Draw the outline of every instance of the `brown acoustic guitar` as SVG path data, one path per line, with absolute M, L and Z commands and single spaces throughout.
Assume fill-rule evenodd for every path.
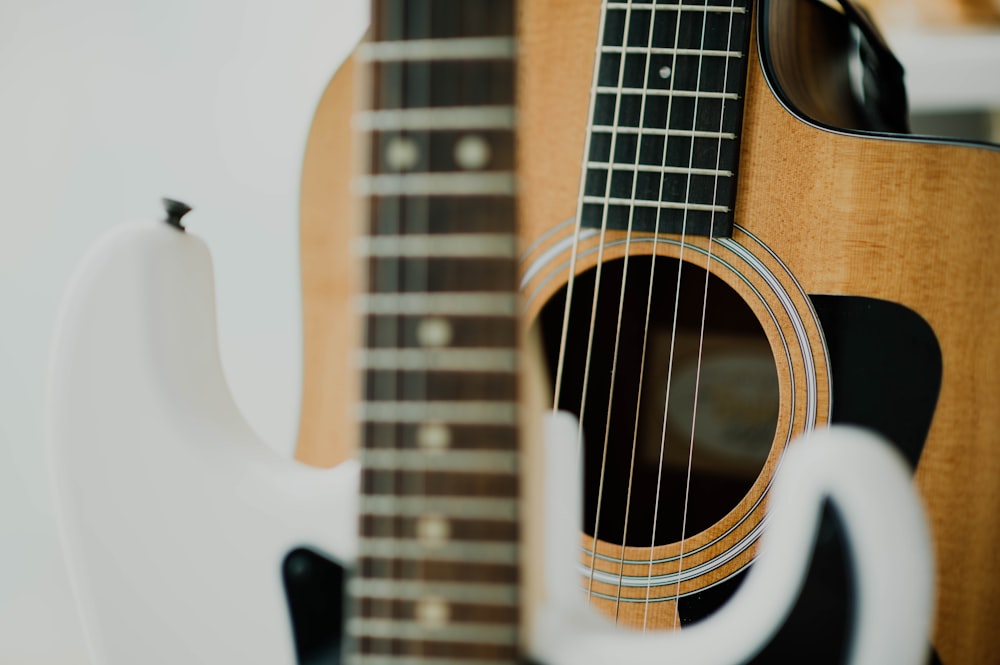
M 945 665 L 1000 662 L 1000 334 L 1000 281 L 994 264 L 1000 251 L 1000 149 L 886 133 L 868 104 L 876 93 L 859 73 L 873 44 L 858 48 L 858 31 L 843 13 L 814 0 L 719 0 L 637 1 L 526 0 L 519 9 L 518 162 L 523 305 L 541 338 L 555 407 L 575 412 L 583 424 L 586 498 L 580 574 L 594 606 L 625 625 L 652 630 L 677 628 L 711 613 L 738 585 L 764 527 L 767 489 L 784 449 L 795 436 L 831 422 L 859 423 L 883 433 L 912 461 L 935 535 L 938 581 L 934 650 Z M 349 296 L 359 282 L 351 252 L 353 138 L 349 124 L 358 85 L 352 60 L 331 81 L 318 108 L 306 152 L 302 184 L 301 241 L 305 345 L 304 398 L 298 457 L 325 466 L 352 455 L 350 407 L 358 390 L 350 356 L 357 337 Z M 843 622 L 823 615 L 826 598 L 850 607 L 851 592 L 835 582 L 819 590 L 817 621 Z M 814 559 L 833 570 L 840 566 L 835 544 Z M 472 109 L 462 122 L 489 123 L 489 109 Z M 830 514 L 825 537 L 836 542 L 837 515 Z

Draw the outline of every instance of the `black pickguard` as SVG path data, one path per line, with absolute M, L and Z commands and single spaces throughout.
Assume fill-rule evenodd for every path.
M 334 561 L 310 549 L 298 548 L 286 554 L 282 567 L 282 575 L 299 665 L 339 665 L 341 661 L 345 612 L 345 569 Z

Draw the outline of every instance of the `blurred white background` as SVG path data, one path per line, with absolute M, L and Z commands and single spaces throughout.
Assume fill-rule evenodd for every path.
M 0 4 L 0 400 L 0 665 L 85 664 L 83 643 L 57 541 L 43 435 L 47 355 L 58 304 L 76 264 L 104 231 L 127 220 L 162 217 L 159 198 L 166 195 L 194 205 L 187 226 L 208 241 L 215 261 L 222 359 L 237 401 L 258 433 L 279 450 L 290 455 L 296 436 L 301 373 L 300 308 L 297 235 L 299 178 L 304 147 L 314 108 L 331 75 L 360 37 L 368 20 L 366 0 L 88 0 L 3 0 Z
M 89 0 L 3 0 L 0 4 L 0 400 L 0 665 L 85 664 L 83 641 L 57 541 L 43 435 L 47 354 L 59 301 L 80 258 L 103 232 L 129 219 L 161 217 L 159 198 L 166 195 L 192 204 L 187 226 L 208 241 L 215 260 L 223 364 L 237 401 L 258 433 L 279 451 L 290 455 L 296 436 L 301 374 L 300 309 L 297 238 L 299 177 L 304 146 L 313 111 L 330 76 L 361 35 L 368 17 L 366 0 Z M 930 35 L 908 28 L 891 36 L 909 70 L 916 111 L 980 113 L 1000 106 L 1000 36 L 996 33 Z

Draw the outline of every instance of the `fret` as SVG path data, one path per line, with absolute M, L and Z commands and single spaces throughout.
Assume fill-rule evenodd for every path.
M 475 60 L 479 59 L 492 60 L 513 58 L 515 54 L 515 39 L 507 37 L 480 37 L 476 38 L 432 39 L 414 39 L 399 41 L 366 42 L 358 48 L 358 58 L 362 62 L 453 60 Z
M 700 138 L 707 138 L 725 140 L 733 140 L 737 137 L 734 133 L 675 129 L 660 129 L 641 127 L 593 125 L 594 131 L 603 131 L 616 132 L 620 134 L 638 134 L 664 136 L 676 136 Z
M 705 5 L 693 5 L 675 4 L 656 2 L 654 7 L 658 11 L 675 11 L 708 12 L 746 14 L 746 8 L 741 6 L 715 5 L 703 6 Z M 628 9 L 647 4 L 655 4 L 650 0 L 635 0 L 632 2 L 607 2 L 607 9 Z
M 446 441 L 440 442 L 440 436 L 436 439 L 430 436 L 431 447 L 439 448 L 443 447 L 453 450 L 516 450 L 516 433 L 511 426 L 495 425 L 448 423 L 446 430 Z M 428 429 L 444 427 L 441 423 L 430 424 L 424 423 L 367 423 L 364 427 L 365 444 L 371 448 L 411 449 L 428 447 Z
M 411 315 L 514 316 L 518 310 L 519 298 L 514 294 L 472 294 L 458 292 L 450 293 L 365 294 L 359 297 L 356 304 L 362 314 Z
M 368 291 L 374 294 L 422 293 L 433 294 L 444 292 L 480 292 L 485 295 L 509 290 L 509 285 L 516 275 L 516 264 L 508 257 L 495 258 L 481 257 L 477 258 L 431 257 L 399 257 L 377 256 L 369 258 L 368 273 Z
M 658 7 L 662 5 L 681 5 L 685 7 L 692 7 L 696 10 L 700 10 L 706 6 L 713 7 L 728 7 L 734 5 L 741 5 L 746 6 L 746 0 L 673 0 L 672 2 L 669 0 L 632 0 L 632 5 L 655 5 Z
M 485 473 L 477 474 L 428 471 L 419 472 L 375 469 L 363 469 L 362 474 L 362 496 L 386 496 L 423 498 L 428 497 L 449 497 L 462 499 L 471 497 L 512 498 L 517 497 L 517 476 L 510 474 Z
M 617 88 L 609 86 L 595 86 L 592 90 L 597 93 L 608 94 L 649 95 L 656 95 L 672 97 L 697 98 L 706 99 L 740 100 L 740 94 L 735 92 L 729 93 L 705 91 L 683 90 L 666 90 L 635 88 Z
M 362 195 L 387 197 L 420 195 L 425 196 L 463 196 L 514 195 L 515 188 L 513 172 L 474 174 L 455 172 L 447 173 L 393 175 L 380 175 L 361 177 L 356 180 L 358 193 Z
M 371 131 L 485 129 L 512 129 L 514 125 L 514 109 L 509 106 L 481 106 L 479 107 L 433 108 L 413 108 L 397 110 L 384 110 L 363 112 L 356 115 L 355 126 L 362 131 Z
M 495 644 L 505 644 L 516 640 L 516 625 L 500 625 L 463 623 L 450 623 L 440 626 L 427 624 L 423 622 L 385 619 L 350 619 L 347 624 L 347 634 L 357 637 L 412 639 L 432 641 L 448 641 L 464 643 Z
M 597 94 L 591 124 L 596 134 L 613 133 L 615 129 L 626 133 L 630 127 L 656 130 L 671 129 L 675 130 L 716 131 L 724 130 L 734 134 L 738 128 L 739 112 L 735 102 L 726 103 L 727 98 L 720 96 L 709 98 L 692 95 L 639 95 L 623 94 L 618 96 L 610 94 Z M 699 110 L 697 114 L 699 124 L 694 123 L 696 105 L 701 105 L 705 99 L 712 99 L 704 110 Z M 677 97 L 691 98 L 682 101 L 678 103 Z M 708 114 L 716 111 L 714 118 Z
M 363 501 L 363 509 L 365 513 L 375 515 L 390 515 L 413 516 L 428 513 L 438 514 L 450 518 L 493 520 L 514 520 L 518 518 L 519 502 L 514 499 L 492 498 L 467 498 L 460 501 L 436 499 L 424 499 L 418 502 L 399 501 L 393 497 L 377 496 L 366 496 Z M 449 456 L 456 453 L 452 451 Z
M 746 69 L 746 59 L 709 54 L 697 55 L 652 53 L 648 56 L 644 53 L 628 53 L 624 55 L 625 65 L 621 66 L 620 49 L 600 54 L 597 83 L 599 87 L 611 88 L 611 93 L 617 96 L 619 87 L 635 89 L 639 97 L 650 91 L 663 90 L 675 93 L 684 91 L 696 94 L 707 93 L 721 93 L 738 94 L 742 87 L 741 73 Z M 664 77 L 663 72 L 669 72 L 668 76 Z
M 742 12 L 727 11 L 729 7 L 718 6 L 716 11 L 705 11 L 704 5 L 692 6 L 684 11 L 678 11 L 676 6 L 658 6 L 654 8 L 635 4 L 623 6 L 608 6 L 605 15 L 605 26 L 601 45 L 614 46 L 626 45 L 644 48 L 650 46 L 745 51 L 748 44 L 746 29 L 748 25 L 745 6 Z
M 655 138 L 660 130 L 674 130 L 682 132 L 709 132 L 736 135 L 740 127 L 740 115 L 739 102 L 734 100 L 711 99 L 687 97 L 683 98 L 651 95 L 644 98 L 645 108 L 641 126 L 654 132 L 642 132 L 645 137 Z M 591 155 L 610 154 L 611 142 L 614 137 L 616 155 L 625 150 L 631 151 L 631 158 L 634 162 L 634 152 L 637 141 L 628 125 L 620 122 L 616 127 L 606 124 L 599 128 L 594 126 L 591 136 Z M 662 140 L 658 139 L 660 147 L 652 163 L 662 163 Z M 631 129 L 637 129 L 639 125 L 635 123 Z
M 452 234 L 437 236 L 410 233 L 403 235 L 384 235 L 361 237 L 356 241 L 355 251 L 359 256 L 374 257 L 435 257 L 490 258 L 515 258 L 517 250 L 517 237 L 509 234 Z
M 412 196 L 369 199 L 368 219 L 369 233 L 373 235 L 391 235 L 412 233 L 440 235 L 454 233 L 498 233 L 509 234 L 514 213 L 514 197 L 502 196 L 472 196 L 454 197 L 432 196 Z
M 464 171 L 470 173 L 509 172 L 514 170 L 513 149 L 513 136 L 509 131 L 493 130 L 461 131 L 444 129 L 424 132 L 377 132 L 372 137 L 371 169 L 373 174 L 399 174 L 403 172 L 416 175 L 425 172 Z
M 504 425 L 514 425 L 517 421 L 517 402 L 487 401 L 367 401 L 360 404 L 358 417 L 360 421 L 377 422 L 408 423 L 433 421 L 461 424 Z
M 379 659 L 388 658 L 387 663 L 402 663 L 408 665 L 416 665 L 431 662 L 435 665 L 479 665 L 507 663 L 511 665 L 520 664 L 516 644 L 482 644 L 410 639 L 382 639 L 361 636 L 354 640 L 367 655 L 361 660 L 356 661 L 358 665 L 368 665 L 373 662 L 384 662 Z M 393 661 L 393 657 L 401 659 Z
M 437 403 L 472 403 L 495 400 L 500 403 L 517 398 L 517 379 L 508 371 L 490 373 L 457 371 L 416 371 L 369 369 L 364 372 L 366 382 L 364 397 L 370 401 L 394 400 L 402 402 Z
M 684 56 L 695 56 L 701 58 L 717 58 L 736 59 L 741 58 L 745 55 L 740 51 L 717 50 L 690 48 L 656 47 L 640 46 L 625 46 L 606 45 L 600 47 L 600 52 L 618 54 L 622 53 L 631 54 L 673 55 Z
M 512 543 L 517 539 L 518 527 L 516 520 L 494 520 L 490 521 L 448 518 L 444 516 L 431 513 L 427 513 L 414 516 L 400 516 L 370 515 L 363 512 L 364 502 L 362 502 L 361 529 L 362 537 L 375 539 L 386 538 L 412 540 L 432 549 L 445 542 L 456 543 Z M 419 503 L 420 499 L 407 499 Z
M 463 665 L 483 662 L 508 662 L 512 665 L 519 662 L 516 644 L 502 645 L 479 643 L 452 642 L 441 640 L 398 639 L 387 638 L 381 639 L 364 636 L 360 636 L 354 639 L 361 649 L 378 657 L 390 654 L 398 654 L 402 656 L 430 657 L 441 659 L 442 663 L 447 661 L 442 659 L 450 659 L 450 665 Z M 364 660 L 360 663 L 366 663 L 370 661 Z
M 444 108 L 512 105 L 516 70 L 512 59 L 474 61 L 465 60 L 403 61 L 387 61 L 373 64 L 375 80 L 373 87 L 374 99 L 371 110 L 383 110 L 409 108 Z
M 646 97 L 647 121 L 644 126 L 655 128 L 693 129 L 699 131 L 725 132 L 735 135 L 740 127 L 740 100 L 686 96 L 686 97 L 652 95 Z M 659 120 L 654 125 L 653 119 Z
M 584 228 L 598 229 L 604 227 L 611 230 L 625 230 L 629 228 L 636 232 L 647 233 L 658 233 L 662 235 L 681 234 L 708 236 L 710 231 L 714 237 L 722 237 L 731 232 L 731 216 L 715 211 L 706 211 L 656 206 L 655 202 L 645 205 L 638 204 L 618 205 L 606 205 L 601 198 L 598 202 L 583 204 L 581 214 L 581 223 Z
M 474 604 L 500 606 L 512 606 L 518 602 L 518 590 L 516 585 L 437 582 L 362 579 L 353 579 L 348 583 L 350 592 L 358 597 L 397 600 L 418 600 L 424 598 L 437 598 L 452 603 Z
M 390 654 L 367 654 L 352 654 L 346 657 L 348 665 L 502 665 L 507 662 L 513 664 L 519 662 L 514 655 L 502 654 L 493 658 L 474 658 L 460 654 L 448 656 L 425 656 L 408 653 Z
M 501 473 L 516 473 L 518 466 L 518 455 L 511 451 L 449 451 L 445 454 L 430 454 L 420 451 L 380 450 L 365 449 L 361 453 L 362 464 L 374 469 L 404 470 L 417 471 L 421 470 L 478 473 L 494 472 Z M 367 503 L 362 503 L 363 512 L 368 510 Z
M 433 340 L 427 339 L 433 335 L 427 328 L 444 326 L 445 330 L 432 333 L 447 336 L 446 344 L 452 348 L 512 348 L 516 342 L 516 323 L 512 317 L 480 316 L 450 316 L 446 317 L 404 316 L 390 316 L 381 315 L 368 317 L 366 328 L 366 348 L 423 348 L 432 345 Z
M 414 539 L 360 537 L 358 544 L 358 551 L 360 556 L 369 556 L 478 562 L 487 563 L 515 563 L 519 557 L 519 548 L 517 543 L 457 541 L 436 542 L 428 544 Z
M 387 349 L 360 352 L 357 356 L 357 365 L 363 369 L 372 370 L 426 371 L 441 372 L 482 372 L 493 373 L 514 372 L 517 367 L 517 353 L 511 350 L 481 349 Z
M 698 175 L 724 178 L 728 178 L 734 175 L 732 171 L 715 169 L 681 168 L 679 167 L 664 167 L 641 164 L 635 165 L 633 161 L 623 162 L 617 161 L 613 163 L 609 162 L 590 161 L 585 164 L 589 168 L 608 169 L 614 167 L 624 166 L 635 171 L 661 174 L 694 175 Z
M 517 621 L 517 609 L 513 603 L 491 604 L 472 598 L 467 602 L 459 602 L 435 596 L 428 590 L 423 597 L 407 598 L 360 596 L 356 615 L 366 618 L 378 618 L 402 620 L 418 620 L 440 625 L 445 622 L 480 624 L 494 624 L 513 623 Z M 510 589 L 516 592 L 516 586 L 510 585 Z
M 361 557 L 358 562 L 358 569 L 364 577 L 358 579 L 367 582 L 374 579 L 379 580 L 415 581 L 427 584 L 432 583 L 455 583 L 461 579 L 476 585 L 498 588 L 504 585 L 516 587 L 519 581 L 518 568 L 516 564 L 503 563 L 499 564 L 487 563 L 452 562 L 429 560 L 424 561 L 392 558 L 371 558 Z M 425 497 L 421 501 L 434 501 Z M 367 496 L 366 501 L 376 497 Z M 394 499 L 398 504 L 404 502 Z
M 661 204 L 665 207 L 681 206 L 693 210 L 698 206 L 712 206 L 731 195 L 734 184 L 732 179 L 715 176 L 659 173 L 653 168 L 640 171 L 628 166 L 614 169 L 609 175 L 606 170 L 594 169 L 588 170 L 584 186 L 585 199 L 590 203 L 602 202 L 617 203 L 629 200 L 638 205 L 646 204 L 653 205 Z M 711 210 L 711 207 L 704 207 L 703 210 Z
M 372 5 L 373 38 L 380 41 L 465 38 L 473 37 L 514 36 L 514 0 L 375 0 Z
M 583 196 L 584 203 L 598 203 L 603 204 L 608 203 L 622 205 L 632 205 L 639 207 L 710 212 L 725 213 L 730 210 L 727 206 L 698 204 L 691 203 L 646 201 L 614 198 L 606 198 L 594 196 Z

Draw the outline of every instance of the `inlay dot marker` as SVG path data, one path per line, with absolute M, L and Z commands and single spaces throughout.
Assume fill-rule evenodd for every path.
M 420 517 L 417 523 L 417 537 L 424 545 L 430 547 L 439 546 L 446 542 L 450 537 L 450 525 L 446 519 L 437 515 L 425 515 Z
M 481 136 L 474 134 L 469 134 L 458 140 L 454 150 L 454 157 L 457 164 L 460 168 L 468 170 L 476 170 L 481 169 L 487 165 L 491 156 L 491 149 L 489 143 Z
M 667 79 L 671 76 L 672 72 L 672 68 L 668 66 L 664 66 L 659 69 L 659 76 L 663 79 Z
M 419 601 L 416 606 L 415 611 L 416 617 L 419 622 L 425 626 L 431 628 L 439 628 L 445 626 L 450 621 L 450 606 L 444 600 L 437 598 L 427 598 Z
M 447 426 L 437 423 L 427 423 L 420 426 L 417 432 L 417 442 L 420 447 L 427 450 L 438 451 L 444 450 L 450 445 L 451 439 L 451 432 Z
M 388 141 L 385 151 L 385 158 L 388 167 L 395 170 L 402 171 L 410 170 L 417 165 L 419 158 L 419 149 L 415 141 L 407 137 L 397 136 Z
M 418 323 L 417 334 L 417 340 L 422 346 L 429 347 L 441 347 L 449 344 L 452 338 L 452 328 L 450 323 L 446 319 L 440 318 L 425 318 Z

